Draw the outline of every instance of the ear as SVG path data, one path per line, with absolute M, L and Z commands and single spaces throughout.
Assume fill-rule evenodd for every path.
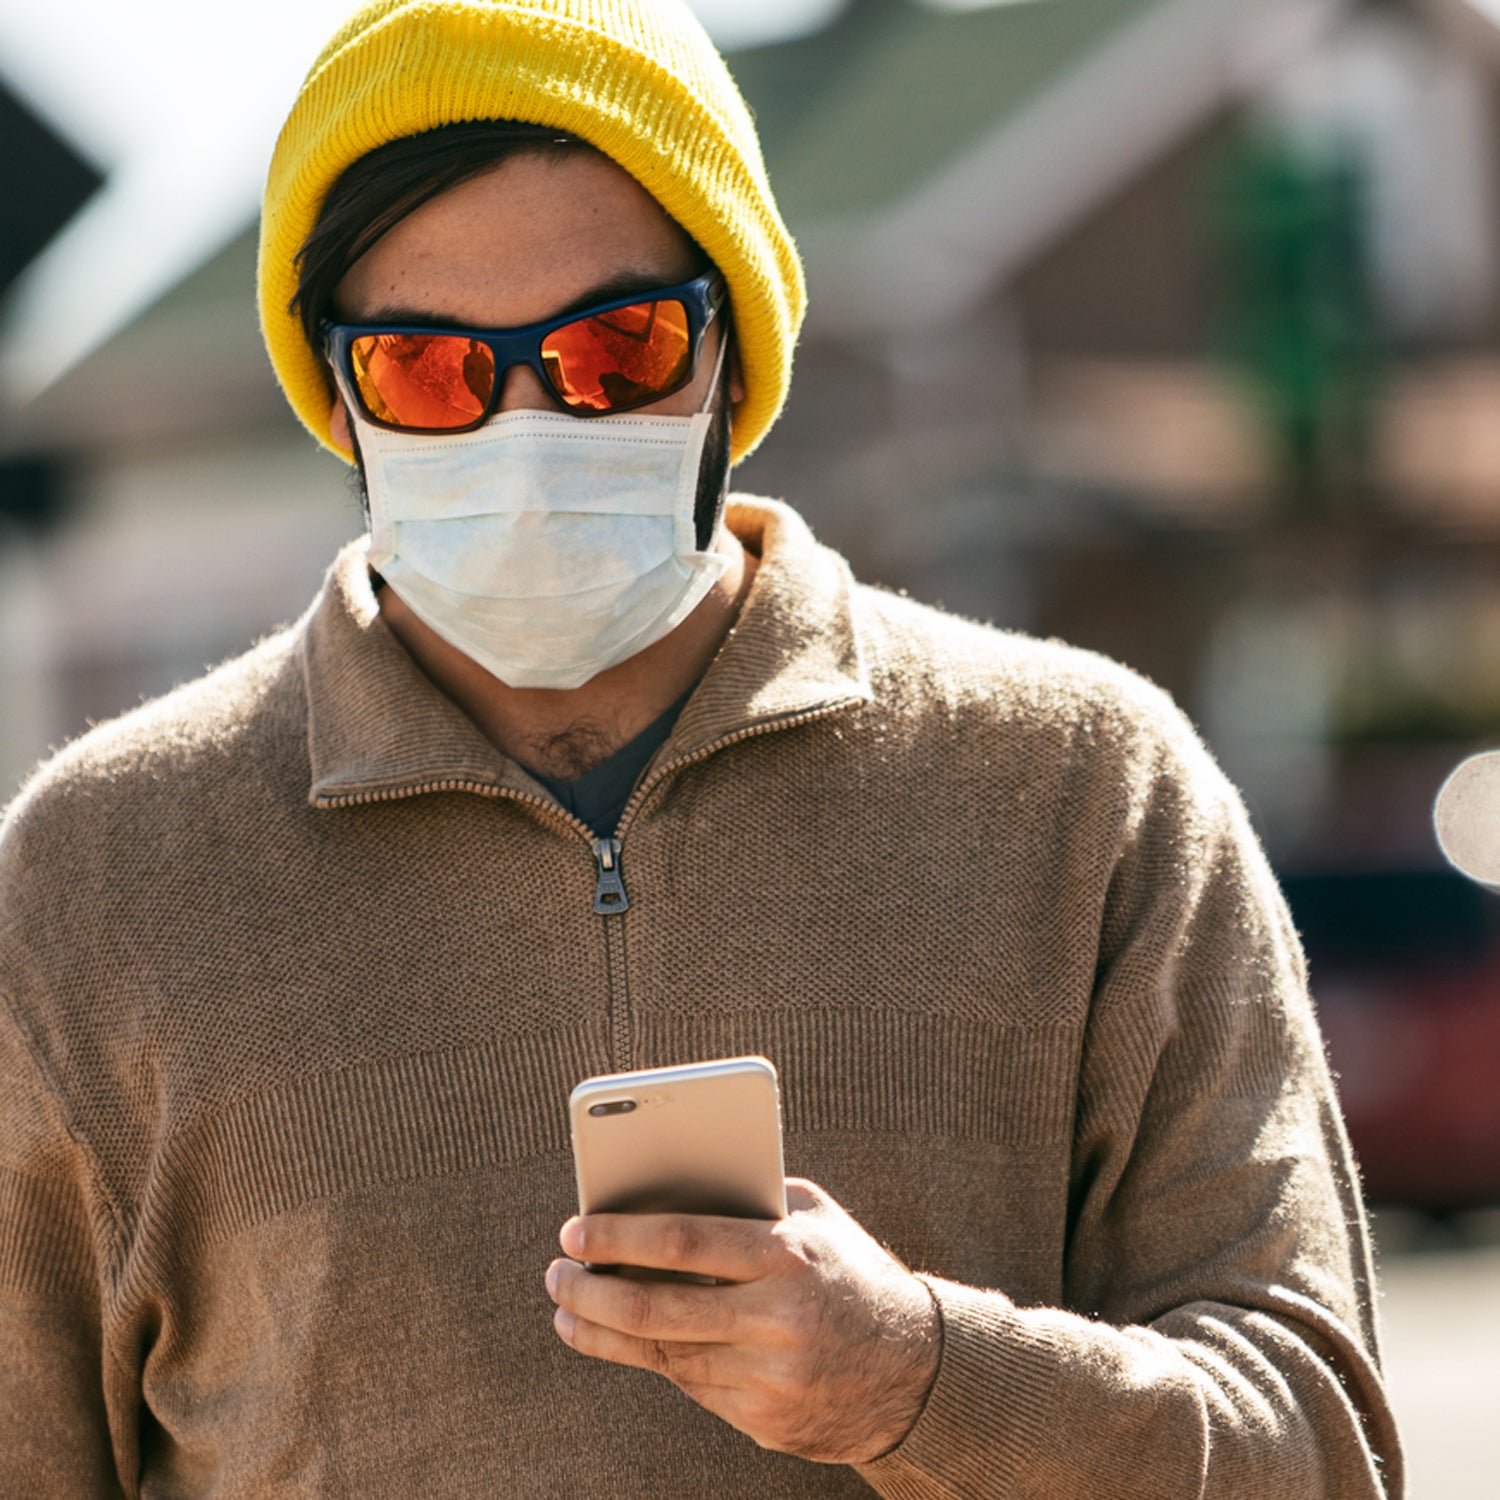
M 729 352 L 731 405 L 738 406 L 746 397 L 746 387 L 738 343 L 736 339 L 732 344 Z
M 348 414 L 342 399 L 336 395 L 332 404 L 329 424 L 331 436 L 336 444 L 345 449 L 352 449 L 352 437 L 349 424 Z

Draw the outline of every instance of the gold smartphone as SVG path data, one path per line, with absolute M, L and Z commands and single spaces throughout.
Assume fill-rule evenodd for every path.
M 778 1220 L 786 1214 L 779 1088 L 775 1067 L 764 1057 L 742 1057 L 590 1078 L 579 1084 L 570 1095 L 570 1114 L 580 1212 L 689 1213 Z

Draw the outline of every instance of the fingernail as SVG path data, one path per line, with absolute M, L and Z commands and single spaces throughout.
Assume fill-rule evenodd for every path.
M 577 1320 L 574 1314 L 560 1307 L 554 1314 L 554 1328 L 563 1340 L 571 1344 Z
M 546 1289 L 551 1296 L 556 1297 L 560 1283 L 562 1267 L 562 1262 L 554 1261 L 548 1267 L 545 1278 Z
M 565 1222 L 560 1234 L 560 1242 L 566 1254 L 576 1259 L 581 1259 L 583 1255 L 584 1237 L 582 1221 L 575 1217 Z

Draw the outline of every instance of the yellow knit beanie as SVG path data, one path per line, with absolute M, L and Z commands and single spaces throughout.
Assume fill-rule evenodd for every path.
M 334 182 L 354 161 L 389 141 L 449 124 L 495 118 L 545 126 L 587 141 L 632 174 L 713 260 L 728 280 L 747 391 L 734 416 L 732 454 L 736 462 L 753 450 L 778 416 L 789 387 L 793 349 L 805 308 L 801 260 L 774 203 L 750 115 L 721 57 L 683 0 L 376 0 L 356 13 L 330 41 L 302 86 L 274 152 L 264 198 L 258 272 L 261 325 L 276 374 L 297 415 L 323 444 L 349 460 L 328 431 L 331 395 L 320 353 L 310 346 L 290 305 L 297 289 L 296 259 Z

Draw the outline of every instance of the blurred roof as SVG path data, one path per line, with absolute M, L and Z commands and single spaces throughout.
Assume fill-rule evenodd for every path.
M 808 259 L 814 318 L 852 332 L 895 334 L 961 315 L 1213 117 L 1245 101 L 1359 7 L 1352 0 L 1038 0 L 965 14 L 932 14 L 897 0 L 867 0 L 838 26 L 805 43 L 748 56 L 738 67 L 752 103 L 767 89 L 764 119 L 771 174 Z M 838 80 L 820 93 L 819 77 Z
M 793 222 L 889 206 L 948 163 L 956 149 L 1014 116 L 1126 23 L 1159 6 L 1162 0 L 1026 0 L 963 12 L 941 11 L 902 0 L 857 0 L 833 25 L 812 36 L 735 55 L 731 67 L 756 115 L 773 184 L 784 211 Z
M 7 207 L 0 219 L 0 291 L 4 290 L 99 186 L 103 177 L 64 137 L 0 79 L 0 140 L 5 141 L 5 151 L 0 154 L 0 199 Z

